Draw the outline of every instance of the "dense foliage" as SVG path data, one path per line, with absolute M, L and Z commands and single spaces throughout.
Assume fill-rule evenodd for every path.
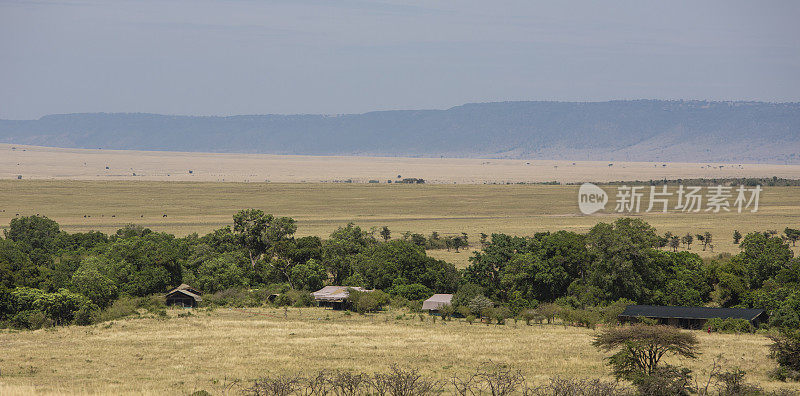
M 87 321 L 122 298 L 138 298 L 164 292 L 184 282 L 205 291 L 208 303 L 231 300 L 236 295 L 252 302 L 273 293 L 282 294 L 281 305 L 309 305 L 307 293 L 331 284 L 383 290 L 388 294 L 366 298 L 360 309 L 366 313 L 388 303 L 417 309 L 420 301 L 435 293 L 456 293 L 447 314 L 492 318 L 499 323 L 510 317 L 551 321 L 555 318 L 592 327 L 600 321 L 612 321 L 626 304 L 697 305 L 765 308 L 771 315 L 770 325 L 785 328 L 800 328 L 800 263 L 789 247 L 792 241 L 769 232 L 746 234 L 739 243 L 742 252 L 704 260 L 689 251 L 673 252 L 651 226 L 639 219 L 621 218 L 612 223 L 599 223 L 586 234 L 564 231 L 521 237 L 502 234 L 480 235 L 481 250 L 474 253 L 466 270 L 457 270 L 452 264 L 427 256 L 426 249 L 463 247 L 467 235 L 424 235 L 405 233 L 395 239 L 388 228 L 365 231 L 352 223 L 338 229 L 327 238 L 294 236 L 298 226 L 292 218 L 272 216 L 254 208 L 236 213 L 232 224 L 202 236 L 194 234 L 181 238 L 131 224 L 109 236 L 98 232 L 64 233 L 56 222 L 40 216 L 14 218 L 0 240 L 0 322 L 10 326 L 35 327 L 34 323 L 74 323 Z M 721 331 L 745 331 L 748 327 L 741 323 L 725 322 L 714 327 Z M 255 294 L 230 290 L 263 290 Z M 683 243 L 689 247 L 693 238 L 683 237 Z M 710 235 L 702 235 L 703 243 L 710 242 Z

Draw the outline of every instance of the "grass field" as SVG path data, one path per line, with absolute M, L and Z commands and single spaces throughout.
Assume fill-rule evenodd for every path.
M 190 317 L 175 317 L 181 310 L 170 310 L 168 320 L 150 318 L 121 320 L 87 327 L 74 326 L 25 332 L 0 332 L 0 394 L 55 393 L 101 393 L 186 394 L 201 389 L 222 395 L 225 385 L 237 380 L 246 381 L 269 374 L 308 373 L 327 367 L 368 372 L 385 371 L 392 362 L 443 379 L 466 374 L 483 362 L 507 363 L 523 372 L 529 380 L 542 384 L 554 376 L 610 378 L 603 359 L 606 355 L 590 346 L 594 330 L 556 325 L 525 326 L 523 322 L 501 326 L 426 320 L 422 323 L 416 315 L 388 312 L 363 316 L 318 308 L 270 309 L 251 308 L 244 311 L 224 309 L 212 311 L 198 310 Z M 722 354 L 728 367 L 738 366 L 748 372 L 748 379 L 768 389 L 785 388 L 800 390 L 800 384 L 769 381 L 766 374 L 775 364 L 766 357 L 769 340 L 761 335 L 708 334 L 698 331 L 702 355 L 697 361 L 680 361 L 701 376 L 715 356 Z
M 19 175 L 25 179 L 48 180 L 110 180 L 224 182 L 329 182 L 349 180 L 360 184 L 373 180 L 383 183 L 403 177 L 423 178 L 430 184 L 467 184 L 533 182 L 587 182 L 702 178 L 769 177 L 800 178 L 800 165 L 720 163 L 683 163 L 604 161 L 581 161 L 578 157 L 567 160 L 534 160 L 443 158 L 368 157 L 360 156 L 310 156 L 288 155 L 191 153 L 183 152 L 69 149 L 14 145 L 0 143 L 0 179 L 16 179 Z
M 326 237 L 338 227 L 353 222 L 365 229 L 388 225 L 396 238 L 406 231 L 428 234 L 435 230 L 444 235 L 468 232 L 472 246 L 476 248 L 480 233 L 502 232 L 517 235 L 531 235 L 536 232 L 563 229 L 584 232 L 600 221 L 612 221 L 620 215 L 611 213 L 584 216 L 577 209 L 577 186 L 523 185 L 392 185 L 304 183 L 285 184 L 271 183 L 211 183 L 177 182 L 0 180 L 3 198 L 0 202 L 0 224 L 5 228 L 16 215 L 42 214 L 54 219 L 68 232 L 98 230 L 109 233 L 131 222 L 157 230 L 183 235 L 195 232 L 202 234 L 232 223 L 232 215 L 241 209 L 254 207 L 281 216 L 289 216 L 298 220 L 298 235 L 317 235 Z M 785 227 L 800 228 L 800 187 L 765 187 L 758 213 L 651 213 L 638 215 L 663 233 L 669 231 L 675 234 L 711 232 L 715 238 L 715 252 L 702 252 L 697 244 L 691 249 L 707 256 L 720 252 L 736 253 L 738 248 L 732 241 L 733 230 L 737 229 L 743 233 L 773 229 L 781 232 Z M 469 252 L 449 252 L 442 250 L 429 253 L 461 265 L 466 263 Z M 605 187 L 613 197 L 615 187 Z

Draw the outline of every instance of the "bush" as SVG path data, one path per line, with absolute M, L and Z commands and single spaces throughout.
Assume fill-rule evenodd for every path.
M 55 324 L 44 312 L 37 310 L 27 310 L 18 313 L 11 318 L 11 323 L 14 327 L 34 330 L 47 327 L 51 327 Z
M 7 303 L 12 317 L 12 324 L 25 328 L 39 328 L 50 324 L 63 325 L 74 323 L 77 312 L 82 309 L 86 311 L 97 310 L 97 306 L 85 296 L 62 289 L 55 293 L 48 293 L 38 289 L 26 288 L 14 288 L 9 294 Z
M 525 321 L 526 325 L 530 326 L 532 321 L 537 321 L 537 323 L 541 323 L 543 321 L 543 317 L 536 312 L 537 311 L 532 309 L 529 309 L 522 311 L 520 315 L 523 320 Z
M 486 297 L 482 295 L 478 295 L 471 300 L 468 305 L 469 308 L 472 313 L 477 316 L 486 316 L 487 310 L 493 307 L 494 303 Z
M 773 342 L 770 346 L 770 357 L 778 362 L 780 369 L 775 375 L 784 379 L 788 378 L 793 379 L 800 377 L 797 373 L 800 372 L 800 330 L 793 330 L 791 331 L 785 331 L 779 335 L 770 337 Z
M 665 365 L 656 369 L 649 374 L 637 377 L 633 381 L 640 395 L 655 396 L 688 396 L 693 390 L 691 383 L 691 370 L 684 368 L 679 368 L 669 365 Z
M 726 318 L 727 319 L 713 318 L 708 320 L 708 324 L 712 329 L 712 330 L 724 333 L 751 333 L 756 330 L 748 320 L 744 319 Z
M 608 305 L 601 310 L 603 318 L 603 322 L 609 324 L 619 324 L 619 316 L 624 310 L 628 305 L 636 304 L 631 300 L 622 298 Z
M 140 314 L 140 309 L 154 314 L 160 311 L 164 310 L 165 305 L 163 299 L 157 296 L 139 297 L 124 296 L 114 301 L 109 307 L 98 313 L 98 322 L 102 322 L 119 319 L 125 317 Z
M 455 312 L 455 308 L 450 304 L 446 304 L 442 306 L 441 306 L 439 310 L 440 314 L 441 315 L 443 320 L 448 320 L 452 317 Z
M 591 329 L 595 329 L 597 324 L 601 321 L 601 314 L 595 311 L 562 307 L 557 316 L 566 324 L 568 324 L 586 327 Z
M 713 376 L 718 380 L 717 388 L 720 396 L 734 396 L 757 395 L 762 394 L 763 389 L 756 385 L 750 384 L 745 381 L 746 372 L 736 368 L 735 370 L 717 373 Z
M 222 290 L 212 294 L 207 294 L 203 296 L 203 306 L 229 306 L 242 308 L 247 307 L 257 307 L 261 306 L 266 302 L 268 297 L 275 292 L 281 290 L 282 285 L 278 285 L 271 288 L 253 289 L 234 288 Z M 286 305 L 293 305 L 291 302 Z
M 536 308 L 536 312 L 541 316 L 546 319 L 547 323 L 550 324 L 554 321 L 555 317 L 558 316 L 561 309 L 559 306 L 551 303 L 542 304 Z
M 507 307 L 503 306 L 488 309 L 487 316 L 494 320 L 499 325 L 503 325 L 507 319 L 511 317 L 511 311 Z
M 282 293 L 275 299 L 274 304 L 277 306 L 283 306 L 304 307 L 313 306 L 315 302 L 311 294 L 305 291 L 297 290 L 290 290 Z
M 389 295 L 379 290 L 371 291 L 358 291 L 353 289 L 349 289 L 349 294 L 348 298 L 352 309 L 357 312 L 362 314 L 364 313 L 377 311 L 381 309 L 391 301 Z
M 772 314 L 770 318 L 770 325 L 776 327 L 794 329 L 800 328 L 800 291 L 793 293 L 786 298 Z
M 100 315 L 100 309 L 96 305 L 92 304 L 88 304 L 82 306 L 75 314 L 74 323 L 78 325 L 89 325 L 98 322 Z

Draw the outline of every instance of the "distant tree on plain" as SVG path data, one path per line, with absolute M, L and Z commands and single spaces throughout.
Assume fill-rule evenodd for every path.
M 391 232 L 388 226 L 383 226 L 380 232 L 380 236 L 382 237 L 384 241 L 388 241 L 391 237 Z

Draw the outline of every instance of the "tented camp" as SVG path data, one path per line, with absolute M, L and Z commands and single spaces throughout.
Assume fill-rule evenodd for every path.
M 642 318 L 656 319 L 659 324 L 669 325 L 689 329 L 703 329 L 709 319 L 717 318 L 722 319 L 743 319 L 749 321 L 755 328 L 768 319 L 765 311 L 760 309 L 695 307 L 673 306 L 630 305 L 617 317 L 623 322 L 634 322 Z
M 326 286 L 315 292 L 311 293 L 318 306 L 330 307 L 336 309 L 343 309 L 347 307 L 347 305 L 349 294 L 348 290 L 350 289 L 368 292 L 373 290 L 367 290 L 360 287 L 338 286 Z
M 451 304 L 453 296 L 452 294 L 434 294 L 433 296 L 423 302 L 422 306 L 422 310 L 426 310 L 430 313 L 435 313 L 439 311 L 442 306 L 449 305 Z
M 166 294 L 166 305 L 170 306 L 193 307 L 191 308 L 197 307 L 202 300 L 201 296 L 202 292 L 186 284 L 181 284 L 181 285 L 170 291 Z

